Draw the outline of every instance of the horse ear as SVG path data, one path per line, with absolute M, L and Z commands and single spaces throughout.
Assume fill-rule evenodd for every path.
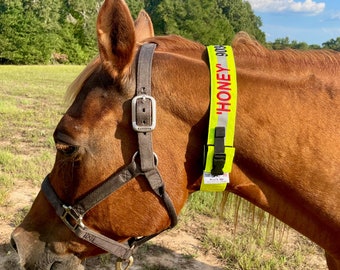
M 145 10 L 141 10 L 136 20 L 135 21 L 135 25 L 136 41 L 139 42 L 143 41 L 145 39 L 152 37 L 154 37 L 154 31 L 153 24 L 150 17 L 149 16 Z
M 135 47 L 135 32 L 133 20 L 125 1 L 121 0 L 105 0 L 105 1 L 99 12 L 97 23 L 97 33 L 99 52 L 104 67 L 111 75 L 115 79 L 124 77 L 130 66 L 134 55 Z

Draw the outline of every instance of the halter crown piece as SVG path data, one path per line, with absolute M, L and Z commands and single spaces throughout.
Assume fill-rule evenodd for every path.
M 229 174 L 231 171 L 235 150 L 233 146 L 235 130 L 236 109 L 237 99 L 237 83 L 235 63 L 233 53 L 231 46 L 226 46 L 216 45 L 207 47 L 209 57 L 211 80 L 211 88 L 210 111 L 208 137 L 205 152 L 205 165 L 200 190 L 205 191 L 224 191 L 228 182 L 229 184 Z

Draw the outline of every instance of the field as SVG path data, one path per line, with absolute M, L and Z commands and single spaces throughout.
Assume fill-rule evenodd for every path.
M 132 269 L 149 270 L 194 269 L 214 270 L 223 269 L 237 270 L 274 269 L 327 269 L 322 250 L 305 238 L 275 219 L 234 195 L 229 195 L 226 209 L 221 217 L 218 210 L 221 197 L 208 193 L 194 193 L 181 215 L 179 225 L 174 229 L 164 233 L 140 248 L 135 257 L 136 263 Z M 68 85 L 82 70 L 82 66 L 0 66 L 0 269 L 19 270 L 17 257 L 10 247 L 9 242 L 10 233 L 27 212 L 40 187 L 41 181 L 53 166 L 55 151 L 52 135 L 54 129 L 68 106 L 64 104 L 63 97 Z M 86 263 L 86 269 L 112 269 L 113 258 L 107 254 L 101 257 L 89 259 Z

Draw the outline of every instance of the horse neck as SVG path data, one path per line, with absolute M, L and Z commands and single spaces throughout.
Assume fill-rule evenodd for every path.
M 330 172 L 319 172 L 312 176 L 313 157 L 323 155 L 325 159 L 330 156 L 328 149 L 333 147 L 327 144 L 333 137 L 336 142 L 335 133 L 328 128 L 338 122 L 336 118 L 339 102 L 336 98 L 336 91 L 340 86 L 335 75 L 339 72 L 340 56 L 333 53 L 319 52 L 275 51 L 270 51 L 263 48 L 259 53 L 253 52 L 246 54 L 244 50 L 239 51 L 235 49 L 238 77 L 239 94 L 238 99 L 238 112 L 236 126 L 236 135 L 235 142 L 238 158 L 250 160 L 254 163 L 253 166 L 262 167 L 265 172 L 276 178 L 281 178 L 285 182 L 294 181 L 299 179 L 314 178 L 318 175 L 336 175 L 336 171 Z M 297 173 L 298 169 L 306 171 Z M 303 151 L 301 146 L 306 146 Z
M 337 73 L 337 68 L 325 70 L 323 75 L 321 67 L 327 66 L 324 62 L 332 62 L 334 67 L 339 66 L 340 60 L 331 53 L 322 53 L 315 58 L 306 53 L 287 51 L 276 52 L 267 50 L 257 43 L 248 41 L 234 45 L 239 90 L 235 140 L 236 152 L 235 163 L 241 167 L 254 167 L 261 168 L 261 172 L 285 183 L 287 178 L 294 182 L 302 174 L 286 167 L 296 168 L 298 164 L 301 168 L 305 165 L 298 159 L 302 157 L 296 154 L 305 138 L 300 126 L 305 126 L 308 132 L 319 134 L 311 139 L 310 143 L 319 144 L 316 140 L 322 136 L 335 136 L 331 134 L 321 134 L 318 129 L 328 130 L 327 125 L 337 122 L 324 116 L 315 116 L 314 111 L 322 112 L 326 108 L 331 111 L 331 99 L 338 84 L 330 72 Z M 178 130 L 182 126 L 182 131 L 174 141 L 175 145 L 181 141 L 186 142 L 180 147 L 186 151 L 184 160 L 189 189 L 198 189 L 203 165 L 202 155 L 208 127 L 208 116 L 210 79 L 206 53 L 204 47 L 190 44 L 186 46 L 179 45 L 170 52 L 162 52 L 162 43 L 160 50 L 154 59 L 155 85 L 160 97 L 159 101 L 165 114 L 172 116 L 161 122 L 172 120 L 175 124 L 166 131 Z M 321 85 L 320 76 L 327 79 L 322 91 L 310 91 Z M 306 123 L 315 121 L 317 117 L 319 127 L 309 127 Z M 310 153 L 302 153 L 308 161 Z M 317 103 L 317 100 L 326 100 L 326 104 Z M 169 38 L 177 44 L 183 41 Z M 327 87 L 327 82 L 334 87 Z M 338 113 L 333 113 L 335 118 Z M 307 174 L 302 178 L 308 178 Z M 323 146 L 322 151 L 327 148 Z
M 338 172 L 339 148 L 333 143 L 338 141 L 339 127 L 339 99 L 336 92 L 340 85 L 335 74 L 339 73 L 340 58 L 331 53 L 270 52 L 256 43 L 251 43 L 251 47 L 235 44 L 234 49 L 238 81 L 238 99 L 235 140 L 236 153 L 228 187 L 229 190 L 247 199 L 272 214 L 310 238 L 326 249 L 334 248 L 329 240 L 340 224 L 339 212 L 333 211 L 340 199 L 340 189 L 331 189 L 326 194 L 316 185 L 322 178 L 323 186 L 340 186 Z M 165 149 L 160 149 L 160 168 L 165 176 L 170 195 L 179 198 L 178 190 L 194 191 L 199 189 L 203 167 L 203 146 L 207 139 L 210 78 L 204 47 L 195 50 L 196 55 L 188 57 L 180 53 L 158 53 L 154 60 L 155 77 L 154 82 L 160 106 L 159 128 L 155 133 L 155 145 L 164 145 L 165 138 L 169 147 Z M 181 168 L 180 164 L 184 164 L 184 173 Z M 172 179 L 176 174 L 176 182 Z M 315 58 L 310 56 L 316 54 Z
M 297 229 L 304 224 L 304 218 L 311 219 L 321 211 L 328 214 L 327 224 L 340 224 L 340 214 L 331 211 L 340 196 L 340 191 L 334 189 L 327 191 L 327 196 L 314 184 L 322 180 L 323 187 L 340 185 L 337 162 L 340 152 L 337 142 L 340 128 L 338 118 L 340 105 L 337 93 L 340 85 L 335 74 L 339 73 L 340 56 L 334 53 L 326 52 L 269 51 L 263 48 L 259 51 L 248 52 L 235 48 L 236 62 L 238 73 L 238 86 L 239 90 L 235 142 L 236 154 L 234 162 L 239 170 L 232 174 L 229 188 L 280 218 Z M 308 230 L 304 228 L 299 230 L 310 237 L 317 229 L 313 225 Z M 303 205 L 311 212 L 307 215 L 296 205 Z M 297 216 L 302 216 L 298 221 L 293 219 Z M 313 239 L 321 243 L 322 239 Z M 292 215 L 286 215 L 290 210 Z

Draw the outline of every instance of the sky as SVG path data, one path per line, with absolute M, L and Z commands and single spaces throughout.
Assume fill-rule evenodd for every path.
M 251 5 L 256 15 L 261 17 L 263 25 L 261 29 L 266 35 L 266 41 L 275 41 L 275 39 L 288 37 L 290 41 L 306 42 L 310 45 L 315 44 L 321 45 L 325 42 L 335 38 L 340 37 L 340 0 L 247 0 Z

